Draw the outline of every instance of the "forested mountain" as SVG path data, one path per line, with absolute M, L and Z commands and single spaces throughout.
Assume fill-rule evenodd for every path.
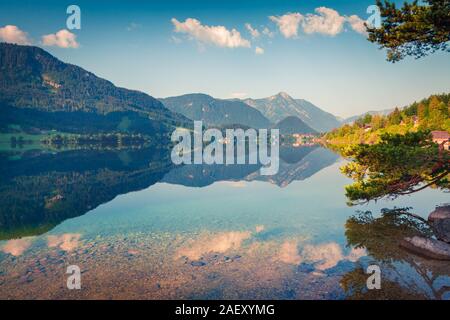
M 357 115 L 346 118 L 342 120 L 342 123 L 345 124 L 351 124 L 355 121 L 361 118 L 362 118 L 368 114 L 373 116 L 378 115 L 387 115 L 393 111 L 393 109 L 384 109 L 386 110 L 374 111 L 369 111 L 362 114 Z
M 205 94 L 187 94 L 185 95 L 160 99 L 167 108 L 175 112 L 182 114 L 192 120 L 202 120 L 207 126 L 219 126 L 239 124 L 254 128 L 268 128 L 271 122 L 263 116 L 259 111 L 238 100 L 229 100 L 217 99 Z
M 377 142 L 382 133 L 402 134 L 413 131 L 427 131 L 440 130 L 450 132 L 450 94 L 438 94 L 429 97 L 418 102 L 415 102 L 410 105 L 403 108 L 396 108 L 390 113 L 386 115 L 375 115 L 367 114 L 360 118 L 355 120 L 353 124 L 346 124 L 339 128 L 332 131 L 325 136 L 326 140 L 333 144 L 352 144 L 360 142 L 371 143 Z
M 274 128 L 276 128 L 280 130 L 280 134 L 284 135 L 299 134 L 313 134 L 318 132 L 316 131 L 306 124 L 300 119 L 297 117 L 293 116 L 289 116 L 281 121 L 274 125 Z
M 41 126 L 46 124 L 45 116 L 49 113 L 59 113 L 51 116 L 60 120 L 64 120 L 64 113 L 79 113 L 74 117 L 92 114 L 89 119 L 96 121 L 103 121 L 97 116 L 103 116 L 115 113 L 128 113 L 133 118 L 133 114 L 142 118 L 166 124 L 173 124 L 187 122 L 185 118 L 168 110 L 156 99 L 142 92 L 116 87 L 112 83 L 93 74 L 77 66 L 62 62 L 44 50 L 37 47 L 0 43 L 0 107 L 3 113 L 9 115 L 9 118 L 28 118 L 38 115 L 43 122 L 31 124 L 37 126 Z

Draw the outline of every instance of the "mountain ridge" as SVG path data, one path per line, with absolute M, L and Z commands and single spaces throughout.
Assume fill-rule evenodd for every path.
M 318 132 L 309 126 L 303 121 L 299 118 L 295 116 L 288 116 L 274 125 L 273 124 L 273 128 L 276 128 L 280 130 L 280 134 L 284 135 L 301 134 L 315 134 Z
M 341 123 L 336 116 L 324 111 L 307 100 L 301 99 L 295 99 L 285 92 L 281 92 L 266 98 L 255 99 L 249 98 L 241 100 L 241 101 L 258 110 L 273 123 L 277 123 L 290 116 L 298 117 L 301 120 L 314 130 L 320 132 L 328 131 L 341 125 Z
M 192 120 L 200 120 L 204 121 L 206 125 L 218 126 L 239 124 L 255 128 L 266 128 L 270 126 L 270 122 L 262 113 L 241 101 L 222 99 L 218 99 L 203 93 L 192 93 L 179 96 L 168 97 L 158 99 L 170 110 L 179 113 Z
M 117 87 L 111 82 L 75 65 L 63 62 L 43 49 L 35 46 L 26 46 L 4 43 L 0 43 L 0 109 L 2 113 L 0 120 L 0 127 L 4 130 L 13 124 L 18 125 L 26 129 L 57 130 L 63 132 L 90 133 L 101 132 L 139 132 L 149 134 L 165 133 L 175 126 L 182 125 L 189 125 L 190 121 L 182 115 L 173 112 L 166 108 L 160 101 L 145 93 L 133 90 Z
M 348 124 L 352 123 L 358 119 L 363 117 L 368 114 L 373 115 L 386 115 L 390 113 L 395 109 L 393 108 L 389 109 L 379 110 L 371 110 L 358 115 L 351 116 L 347 118 L 342 119 L 342 124 Z
M 129 111 L 142 113 L 155 120 L 184 120 L 184 119 L 165 108 L 163 104 L 153 97 L 145 93 L 139 91 L 118 87 L 108 80 L 98 77 L 93 73 L 75 65 L 63 62 L 43 49 L 35 46 L 26 46 L 4 43 L 0 43 L 0 103 L 11 107 L 22 108 L 29 108 L 46 112 L 70 112 L 79 111 L 103 115 L 113 112 L 122 112 Z
M 261 99 L 218 99 L 204 93 L 192 93 L 179 96 L 157 99 L 145 93 L 115 86 L 112 82 L 97 76 L 93 73 L 70 63 L 65 63 L 39 47 L 0 43 L 0 107 L 7 119 L 25 119 L 28 125 L 32 126 L 34 122 L 26 118 L 36 118 L 42 123 L 46 117 L 42 112 L 56 113 L 48 118 L 55 122 L 67 123 L 64 114 L 69 112 L 80 121 L 71 125 L 71 130 L 81 123 L 83 117 L 90 121 L 105 121 L 101 116 L 111 117 L 114 124 L 102 126 L 107 130 L 121 126 L 125 117 L 133 118 L 138 124 L 133 128 L 143 128 L 146 124 L 139 118 L 147 118 L 154 122 L 156 129 L 158 122 L 174 126 L 182 123 L 188 125 L 193 120 L 202 120 L 208 125 L 222 126 L 233 125 L 242 125 L 255 128 L 269 128 L 276 124 L 288 122 L 294 123 L 292 116 L 302 121 L 296 121 L 301 132 L 325 132 L 350 122 L 366 114 L 385 113 L 390 110 L 371 111 L 342 120 L 303 99 L 295 99 L 285 92 Z M 304 130 L 305 125 L 313 130 Z M 4 125 L 5 119 L 0 124 Z

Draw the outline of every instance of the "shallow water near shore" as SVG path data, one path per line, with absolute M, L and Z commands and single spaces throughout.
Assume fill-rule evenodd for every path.
M 430 261 L 403 251 L 392 242 L 378 241 L 385 256 L 377 254 L 379 248 L 349 245 L 349 235 L 359 230 L 348 230 L 347 220 L 359 210 L 372 212 L 378 218 L 381 208 L 412 207 L 413 212 L 425 217 L 438 205 L 449 201 L 448 194 L 431 189 L 406 197 L 354 207 L 346 206 L 344 186 L 350 183 L 338 170 L 345 162 L 336 154 L 321 147 L 282 148 L 280 170 L 276 176 L 261 176 L 256 166 L 173 166 L 162 150 L 102 153 L 81 151 L 56 154 L 29 154 L 19 158 L 10 156 L 2 158 L 3 170 L 0 191 L 3 206 L 0 248 L 0 298 L 67 299 L 288 299 L 405 298 L 450 299 L 450 266 L 448 262 Z M 382 272 L 382 289 L 376 294 L 364 289 L 367 276 L 363 271 L 372 264 L 380 265 Z M 81 271 L 81 290 L 69 290 L 66 285 L 68 265 L 78 265 Z

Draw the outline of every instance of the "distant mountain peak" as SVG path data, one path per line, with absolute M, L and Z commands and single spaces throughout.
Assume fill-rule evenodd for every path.
M 164 98 L 160 98 L 162 99 L 166 99 L 178 97 L 196 97 L 210 99 L 214 99 L 211 95 L 204 93 L 198 92 L 194 92 L 196 93 L 191 93 L 183 94 L 179 96 L 175 96 Z
M 277 95 L 285 99 L 292 99 L 292 97 L 287 93 L 283 91 L 282 91 L 277 94 Z
M 247 99 L 243 100 L 245 103 L 258 110 L 273 123 L 277 123 L 290 116 L 298 117 L 310 127 L 319 132 L 324 132 L 340 126 L 340 121 L 333 115 L 324 111 L 308 101 L 303 99 L 295 99 L 286 92 L 282 91 L 268 98 L 256 99 Z
M 266 99 L 271 100 L 279 99 L 286 100 L 294 100 L 289 94 L 283 91 L 282 91 Z

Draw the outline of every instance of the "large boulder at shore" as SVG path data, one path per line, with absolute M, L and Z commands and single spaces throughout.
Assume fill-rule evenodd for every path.
M 435 207 L 437 208 L 429 214 L 428 220 L 431 222 L 434 222 L 438 220 L 445 219 L 450 219 L 450 205 L 446 205 L 444 206 Z
M 433 228 L 436 236 L 438 239 L 448 243 L 450 243 L 450 205 L 438 206 L 434 211 L 429 214 L 428 220 Z
M 436 220 L 432 223 L 435 234 L 438 239 L 445 242 L 450 243 L 450 219 L 440 219 Z
M 400 246 L 418 255 L 433 259 L 440 260 L 450 260 L 450 244 L 442 241 L 418 236 L 412 237 L 406 237 L 400 242 Z

